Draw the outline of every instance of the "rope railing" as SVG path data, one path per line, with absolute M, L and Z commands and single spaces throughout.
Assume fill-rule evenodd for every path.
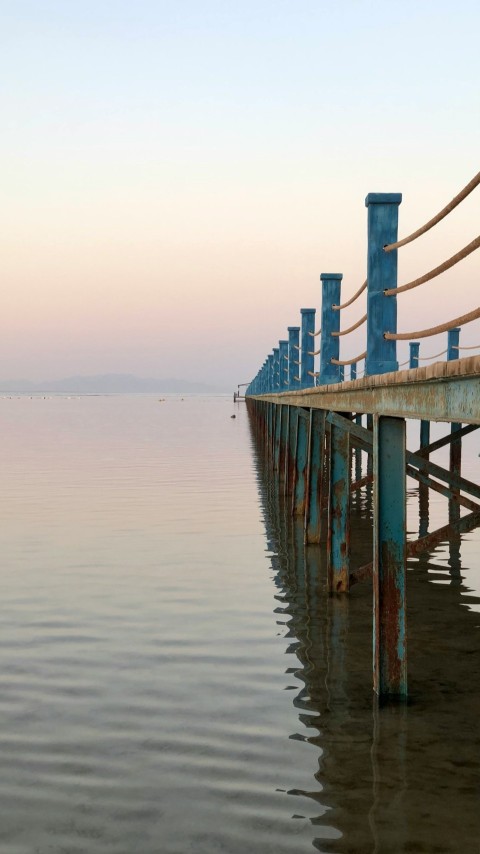
M 427 356 L 417 356 L 417 360 L 422 361 L 427 361 L 430 359 L 438 358 L 448 352 L 448 347 L 441 351 L 440 353 Z
M 321 273 L 322 301 L 320 328 L 315 332 L 314 309 L 301 308 L 302 326 L 288 326 L 288 342 L 282 340 L 268 357 L 250 387 L 248 393 L 261 394 L 287 388 L 294 390 L 325 386 L 342 381 L 344 375 L 343 366 L 351 366 L 354 377 L 370 377 L 410 367 L 417 368 L 446 357 L 447 361 L 460 359 L 462 350 L 468 357 L 468 351 L 480 351 L 480 345 L 459 347 L 459 327 L 480 318 L 480 307 L 447 322 L 419 330 L 404 332 L 397 331 L 397 311 L 396 300 L 384 299 L 420 286 L 452 268 L 480 247 L 480 235 L 453 256 L 420 277 L 399 286 L 397 280 L 397 257 L 388 253 L 412 241 L 431 228 L 459 204 L 480 182 L 480 172 L 439 214 L 411 235 L 397 241 L 398 225 L 398 209 L 403 197 L 398 193 L 373 193 L 368 195 L 365 201 L 368 212 L 368 234 L 367 275 L 365 281 L 347 301 L 341 302 L 341 273 Z M 341 359 L 341 339 L 364 325 L 366 324 L 365 352 L 351 359 Z M 361 318 L 342 330 L 343 320 L 335 313 L 352 305 L 364 292 L 368 294 L 366 312 Z M 419 356 L 419 343 L 412 340 L 426 338 L 448 331 L 448 347 L 434 354 Z M 399 363 L 397 359 L 397 341 L 410 341 L 410 358 Z M 364 370 L 356 372 L 356 363 L 364 362 Z M 313 340 L 321 335 L 321 343 Z
M 452 349 L 457 351 L 464 350 L 473 350 L 480 349 L 480 343 L 479 345 L 467 346 L 452 346 Z
M 422 338 L 431 336 L 454 328 L 457 326 L 461 326 L 474 320 L 480 317 L 480 307 L 462 316 L 458 317 L 453 320 L 443 324 L 423 330 L 403 333 L 397 333 L 385 332 L 383 336 L 385 340 L 408 340 L 414 338 Z
M 469 244 L 449 259 L 440 265 L 424 275 L 404 285 L 397 287 L 383 290 L 386 296 L 391 296 L 417 287 L 431 280 L 455 265 L 465 258 L 474 251 L 480 247 L 480 235 Z
M 480 171 L 466 186 L 458 195 L 453 198 L 449 204 L 423 226 L 418 229 L 410 235 L 394 243 L 389 244 L 384 247 L 385 253 L 399 248 L 413 241 L 428 231 L 445 217 L 461 203 L 480 183 Z
M 366 322 L 367 318 L 367 313 L 362 318 L 350 327 L 344 330 L 331 332 L 332 337 L 340 337 L 348 334 L 356 329 Z
M 337 311 L 347 307 L 353 303 L 363 292 L 367 287 L 367 279 L 364 282 L 354 295 L 346 302 L 342 304 L 338 305 L 334 304 L 332 306 L 332 310 Z
M 338 360 L 333 358 L 330 360 L 332 364 L 342 366 L 350 365 L 367 357 L 367 351 L 364 351 L 363 353 L 349 360 Z

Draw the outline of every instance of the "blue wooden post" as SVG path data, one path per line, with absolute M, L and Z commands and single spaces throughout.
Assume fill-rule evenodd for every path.
M 280 385 L 279 368 L 279 348 L 274 346 L 273 351 L 273 362 L 274 366 L 273 379 L 273 387 L 274 391 L 278 391 Z
M 279 390 L 282 392 L 286 391 L 288 387 L 288 340 L 279 340 L 279 360 L 280 382 Z
M 347 592 L 349 588 L 350 528 L 350 452 L 349 433 L 332 424 L 330 431 L 330 479 L 328 509 L 327 566 L 327 582 L 329 592 L 334 593 Z
M 357 363 L 355 362 L 351 364 L 350 369 L 350 379 L 354 381 L 357 377 Z
M 272 392 L 274 388 L 274 382 L 273 384 L 274 376 L 273 378 L 274 371 L 273 358 L 273 353 L 268 355 L 268 376 L 267 385 L 268 393 Z
M 288 341 L 289 373 L 288 377 L 289 385 L 289 390 L 298 389 L 300 388 L 300 380 L 295 378 L 300 376 L 300 352 L 299 348 L 300 332 L 300 326 L 290 326 L 288 329 L 289 337 Z
M 419 352 L 420 342 L 409 342 L 410 355 L 409 368 L 411 369 L 419 367 Z
M 332 332 L 340 331 L 340 311 L 333 310 L 332 305 L 340 305 L 341 282 L 344 274 L 334 273 L 323 273 L 319 276 L 322 283 L 321 343 L 320 348 L 320 367 L 318 385 L 330 384 L 339 382 L 340 373 L 339 366 L 331 363 L 331 358 L 339 360 L 339 337 L 332 337 Z
M 305 515 L 305 543 L 320 543 L 321 537 L 321 502 L 322 494 L 325 488 L 324 468 L 325 452 L 325 410 L 311 409 L 310 413 L 309 434 L 309 452 L 307 474 L 307 501 Z
M 405 464 L 406 460 L 405 419 L 374 416 L 373 452 L 374 460 L 374 549 L 373 572 L 374 606 L 374 689 L 379 698 L 405 699 L 407 695 L 406 610 L 406 487 Z
M 367 304 L 367 354 L 365 368 L 365 375 L 378 374 L 397 370 L 396 341 L 384 339 L 384 332 L 397 333 L 397 312 L 396 295 L 386 297 L 383 290 L 397 287 L 397 249 L 386 253 L 383 247 L 397 241 L 398 225 L 398 209 L 403 196 L 398 193 L 383 194 L 379 193 L 370 193 L 366 198 L 365 203 L 368 209 Z
M 314 371 L 314 357 L 310 354 L 313 349 L 313 334 L 315 330 L 315 316 L 316 310 L 313 308 L 302 308 L 301 313 L 301 387 L 304 388 L 315 386 L 315 377 L 312 375 Z
M 307 411 L 297 407 L 297 424 L 295 446 L 295 459 L 292 510 L 292 515 L 299 516 L 304 516 L 306 503 L 306 478 L 308 449 L 309 427 L 309 417 Z

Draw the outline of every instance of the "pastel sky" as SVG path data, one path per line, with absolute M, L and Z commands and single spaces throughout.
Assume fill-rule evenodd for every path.
M 250 380 L 288 326 L 299 322 L 301 306 L 320 306 L 320 272 L 344 272 L 343 297 L 349 297 L 365 278 L 367 192 L 403 192 L 399 235 L 409 233 L 444 206 L 480 169 L 479 57 L 480 5 L 476 2 L 341 0 L 174 0 L 0 0 L 1 250 L 0 377 L 42 380 L 80 373 L 128 372 L 144 376 L 191 378 L 228 388 Z M 447 320 L 476 306 L 480 267 L 480 251 L 443 277 L 399 298 L 399 330 L 417 329 Z M 435 230 L 399 253 L 399 284 L 422 274 L 458 251 L 479 233 L 480 188 Z M 364 349 L 364 329 L 342 343 L 344 359 Z M 365 310 L 361 300 L 344 312 L 343 326 L 351 325 Z M 480 343 L 480 324 L 473 323 L 462 332 L 462 343 Z M 443 349 L 443 338 L 422 342 L 424 354 Z

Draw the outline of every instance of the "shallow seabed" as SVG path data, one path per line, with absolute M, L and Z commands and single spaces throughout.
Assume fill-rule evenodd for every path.
M 326 596 L 323 547 L 304 548 L 301 527 L 291 520 L 251 435 L 244 403 L 233 404 L 230 397 L 37 397 L 0 399 L 2 434 L 2 607 L 0 654 L 0 851 L 4 854 L 187 854 L 303 854 L 307 852 L 480 852 L 480 539 L 478 531 L 409 562 L 408 584 L 409 705 L 378 709 L 372 697 L 371 648 L 371 584 L 358 584 L 347 598 Z M 353 504 L 353 543 L 357 556 L 369 556 L 369 495 L 364 493 Z M 478 448 L 465 442 L 466 476 L 478 480 Z M 444 523 L 445 502 L 439 497 L 430 503 L 430 529 Z M 409 496 L 409 530 L 419 529 L 415 490 Z

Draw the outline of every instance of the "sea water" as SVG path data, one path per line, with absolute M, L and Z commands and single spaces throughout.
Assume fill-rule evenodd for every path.
M 355 586 L 347 598 L 326 595 L 324 548 L 303 546 L 303 532 L 279 496 L 260 447 L 255 443 L 244 402 L 233 404 L 229 396 L 54 396 L 24 396 L 0 399 L 2 437 L 1 498 L 0 745 L 0 851 L 4 854 L 188 854 L 303 854 L 307 852 L 478 852 L 480 848 L 480 690 L 479 535 L 476 531 L 408 562 L 408 639 L 410 704 L 379 709 L 372 696 L 372 590 L 369 582 Z M 370 558 L 370 503 L 365 490 L 352 505 L 352 533 L 355 555 Z M 476 445 L 465 442 L 464 476 L 480 480 Z M 445 499 L 435 495 L 430 502 L 429 530 L 445 523 Z M 409 495 L 409 537 L 418 536 L 418 495 L 413 483 Z

